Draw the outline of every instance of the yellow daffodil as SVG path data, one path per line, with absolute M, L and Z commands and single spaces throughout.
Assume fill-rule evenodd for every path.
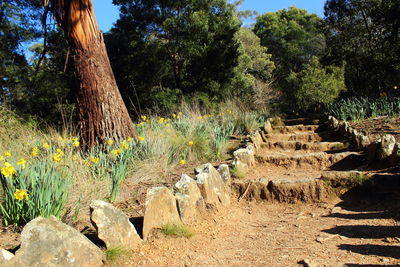
M 119 149 L 115 149 L 111 151 L 111 154 L 115 156 L 118 156 L 121 152 L 121 150 Z
M 191 139 L 188 143 L 189 146 L 192 146 L 194 143 Z
M 133 139 L 130 137 L 128 137 L 127 140 L 129 143 L 132 142 Z
M 84 164 L 89 167 L 91 166 L 91 162 L 87 160 L 86 161 L 85 159 Z
M 3 161 L 5 159 L 4 156 L 1 155 L 0 157 L 0 161 Z
M 141 143 L 142 142 L 146 139 L 142 136 L 139 136 L 138 139 Z
M 58 139 L 58 141 L 62 142 L 64 140 L 63 137 L 59 136 Z
M 51 146 L 47 143 L 43 143 L 42 147 L 45 149 L 49 149 L 50 147 Z
M 62 156 L 64 156 L 64 152 L 60 149 L 56 149 L 56 152 Z
M 145 121 L 147 120 L 147 116 L 143 115 L 142 114 L 141 118 L 144 122 Z
M 94 163 L 95 164 L 99 163 L 100 159 L 97 157 L 90 157 L 90 162 Z
M 5 161 L 4 166 L 1 170 L 2 175 L 7 178 L 13 178 L 14 174 L 15 176 L 17 172 L 16 170 L 10 163 L 6 162 Z
M 55 153 L 53 156 L 53 161 L 56 162 L 60 162 L 62 157 L 62 155 L 58 153 Z
M 79 147 L 80 143 L 78 140 L 74 140 L 73 143 L 74 148 L 75 147 Z
M 78 156 L 74 155 L 72 157 L 72 161 L 77 161 L 78 160 Z
M 21 158 L 18 162 L 17 160 L 17 164 L 18 166 L 21 165 L 22 169 L 25 169 L 26 165 L 26 160 L 22 158 L 22 160 Z
M 159 118 L 159 123 L 162 124 L 164 123 L 165 119 L 163 118 Z
M 16 189 L 16 190 L 14 194 L 15 199 L 18 200 L 24 200 L 22 199 L 28 200 L 28 195 L 27 190 L 23 189 Z
M 397 88 L 397 86 L 395 86 L 392 88 L 396 90 Z
M 203 118 L 203 116 L 198 116 L 197 119 L 202 120 Z
M 107 142 L 108 145 L 113 145 L 114 143 L 115 142 L 111 139 L 107 140 Z
M 33 147 L 31 151 L 31 155 L 34 157 L 36 157 L 38 155 L 38 151 L 39 151 L 38 147 Z
M 10 151 L 6 151 L 4 155 L 6 157 L 11 157 L 11 152 Z
M 172 117 L 175 118 L 178 116 L 174 113 L 173 115 L 172 113 Z
M 121 147 L 124 149 L 128 149 L 129 147 L 129 145 L 128 145 L 126 140 L 125 140 L 121 143 Z
M 187 164 L 186 163 L 186 160 L 182 159 L 181 161 L 180 159 L 180 164 L 183 165 Z

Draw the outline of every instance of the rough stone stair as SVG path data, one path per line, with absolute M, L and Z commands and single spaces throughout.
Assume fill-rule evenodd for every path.
M 346 140 L 342 140 L 336 132 L 324 130 L 324 125 L 318 121 L 311 119 L 301 118 L 286 121 L 284 126 L 275 126 L 266 133 L 262 133 L 264 141 L 256 152 L 257 170 L 253 171 L 248 178 L 234 182 L 234 187 L 240 198 L 268 201 L 285 202 L 293 203 L 298 201 L 305 202 L 314 202 L 328 198 L 331 192 L 329 185 L 333 181 L 347 179 L 363 175 L 363 172 L 356 169 L 364 164 L 364 155 L 360 152 L 351 150 Z
M 261 148 L 271 151 L 293 151 L 297 150 L 314 151 L 314 152 L 319 151 L 336 151 L 345 149 L 347 145 L 342 142 L 319 142 L 313 143 L 298 141 L 268 141 L 261 145 Z

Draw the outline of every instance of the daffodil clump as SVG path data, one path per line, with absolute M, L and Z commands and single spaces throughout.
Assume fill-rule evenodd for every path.
M 30 162 L 24 158 L 14 159 L 8 150 L 2 157 L 0 164 L 0 180 L 4 195 L 3 203 L 0 203 L 0 210 L 3 216 L 5 225 L 13 224 L 16 225 L 22 225 L 39 216 L 43 216 L 47 217 L 53 215 L 60 217 L 64 210 L 67 200 L 69 180 L 60 171 L 56 169 L 57 166 L 48 159 L 41 161 L 36 161 Z M 32 157 L 36 157 L 39 150 L 34 148 Z

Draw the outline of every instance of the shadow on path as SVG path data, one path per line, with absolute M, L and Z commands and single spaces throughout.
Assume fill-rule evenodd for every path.
M 369 245 L 357 245 L 343 244 L 338 246 L 339 249 L 349 251 L 360 254 L 365 255 L 372 255 L 386 257 L 390 257 L 396 259 L 400 259 L 400 248 L 399 246 L 395 246 L 373 245 L 367 244 Z

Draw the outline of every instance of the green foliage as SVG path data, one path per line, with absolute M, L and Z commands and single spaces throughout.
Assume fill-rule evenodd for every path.
M 391 117 L 400 115 L 400 97 L 392 96 L 383 96 L 378 98 L 370 98 L 366 97 L 356 98 L 342 99 L 335 102 L 331 104 L 326 106 L 326 114 L 332 115 L 341 120 L 362 120 L 368 118 L 380 116 L 389 116 Z
M 239 165 L 237 166 L 233 166 L 230 170 L 233 177 L 240 178 L 244 178 L 246 175 L 246 173 L 244 169 Z
M 193 236 L 194 234 L 187 226 L 181 223 L 176 223 L 178 224 L 167 224 L 162 226 L 161 231 L 162 233 L 166 235 L 180 237 L 184 237 L 189 238 Z
M 123 247 L 119 246 L 117 246 L 113 247 L 107 248 L 106 253 L 107 266 L 120 266 L 119 263 L 125 258 L 126 258 L 129 253 L 129 250 Z
M 4 198 L 3 202 L 0 206 L 5 225 L 13 224 L 18 226 L 22 225 L 39 216 L 47 217 L 53 215 L 60 218 L 63 214 L 65 206 L 67 202 L 69 181 L 66 177 L 65 172 L 60 170 L 55 164 L 48 161 L 37 161 L 23 166 L 27 163 L 21 164 L 11 164 L 16 171 L 14 175 L 8 176 L 7 172 L 3 172 L 3 169 L 7 167 L 6 163 L 2 166 L 2 172 L 0 176 L 1 183 L 4 194 Z M 18 194 L 18 190 L 26 190 L 26 194 Z
M 325 41 L 324 36 L 320 30 L 323 21 L 315 14 L 310 14 L 305 10 L 294 7 L 290 7 L 289 9 L 285 9 L 274 12 L 270 12 L 257 17 L 256 23 L 254 27 L 254 31 L 261 40 L 261 44 L 268 48 L 268 52 L 272 54 L 272 59 L 276 66 L 276 69 L 274 73 L 277 78 L 277 85 L 283 91 L 287 101 L 290 101 L 293 97 L 293 93 L 291 89 L 291 85 L 287 83 L 286 77 L 292 72 L 300 72 L 311 60 L 313 56 L 321 57 L 325 50 Z
M 204 1 L 200 0 L 178 1 L 174 0 L 162 1 L 138 1 L 116 0 L 112 2 L 120 7 L 120 17 L 111 31 L 105 38 L 110 58 L 119 87 L 126 100 L 137 94 L 141 108 L 158 106 L 163 111 L 175 106 L 178 102 L 181 95 L 189 97 L 204 92 L 212 102 L 225 98 L 229 90 L 228 84 L 233 74 L 233 69 L 237 65 L 238 45 L 235 39 L 235 33 L 239 30 L 240 22 L 236 16 L 234 6 L 223 0 Z
M 305 110 L 314 105 L 319 103 L 330 104 L 339 96 L 339 93 L 346 90 L 344 82 L 344 68 L 332 66 L 325 67 L 320 64 L 318 58 L 313 57 L 309 65 L 305 67 L 305 69 L 298 73 L 291 72 L 288 78 L 295 87 L 296 89 L 294 93 L 297 106 L 302 109 Z
M 400 54 L 398 13 L 400 15 L 400 6 L 398 0 L 328 0 L 325 4 L 325 26 L 324 26 L 328 49 L 327 56 L 325 60 L 340 65 L 342 61 L 346 62 L 345 78 L 347 86 L 353 95 L 364 96 L 376 96 L 389 91 L 395 86 L 400 85 L 400 58 L 397 56 Z

